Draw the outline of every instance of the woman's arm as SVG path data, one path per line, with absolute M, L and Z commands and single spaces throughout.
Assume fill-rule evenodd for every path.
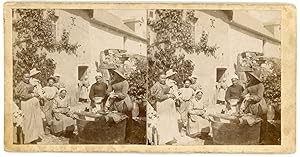
M 122 84 L 122 88 L 121 92 L 115 93 L 119 99 L 125 99 L 128 93 L 129 89 L 129 85 L 127 81 L 124 81 Z
M 30 99 L 34 97 L 34 94 L 31 92 L 30 92 L 28 88 L 25 88 L 25 89 L 21 91 L 19 96 L 24 100 L 26 100 Z
M 257 95 L 250 95 L 250 101 L 254 102 L 252 103 L 256 103 L 260 101 L 261 101 L 262 97 L 263 99 L 264 87 L 262 83 L 261 83 L 257 85 L 257 89 L 258 87 L 257 91 Z
M 152 96 L 154 96 L 157 101 L 161 101 L 165 100 L 169 98 L 169 95 L 164 93 L 161 87 L 157 84 L 156 84 L 151 88 L 151 92 L 150 90 Z
M 93 84 L 90 89 L 89 96 L 90 100 L 93 101 L 94 95 L 94 85 L 96 84 Z

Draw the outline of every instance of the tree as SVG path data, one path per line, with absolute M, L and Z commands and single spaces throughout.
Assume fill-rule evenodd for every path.
M 128 93 L 129 95 L 134 97 L 135 98 L 138 96 L 146 97 L 147 83 L 147 62 L 146 57 L 138 57 L 140 58 L 136 58 L 135 69 L 129 75 L 128 82 L 129 80 L 129 91 Z
M 13 22 L 13 29 L 16 33 L 16 37 L 13 43 L 14 54 L 13 57 L 13 65 L 14 87 L 22 78 L 23 72 L 29 72 L 30 69 L 36 68 L 41 71 L 40 79 L 43 85 L 47 84 L 46 83 L 46 79 L 53 74 L 56 67 L 55 63 L 53 59 L 47 57 L 47 53 L 60 52 L 65 52 L 69 54 L 76 54 L 76 50 L 80 45 L 76 43 L 71 45 L 69 42 L 69 32 L 66 30 L 63 31 L 63 34 L 57 42 L 56 37 L 54 32 L 55 21 L 58 17 L 55 16 L 54 10 L 42 9 L 15 9 L 14 11 L 16 18 Z M 42 50 L 46 50 L 46 52 L 42 52 Z
M 160 72 L 165 72 L 170 69 L 174 70 L 179 73 L 175 79 L 181 87 L 183 80 L 192 75 L 194 68 L 192 61 L 185 59 L 185 54 L 176 54 L 176 50 L 183 50 L 185 53 L 190 54 L 194 53 L 198 54 L 203 53 L 208 56 L 215 56 L 215 53 L 218 48 L 216 45 L 212 46 L 208 46 L 208 34 L 203 31 L 199 43 L 194 43 L 192 25 L 197 19 L 194 14 L 194 10 L 167 10 L 163 9 L 161 10 L 156 10 L 155 12 L 157 16 L 155 20 L 148 19 L 148 25 L 155 34 L 155 38 L 153 43 L 148 46 L 148 88 L 152 86 L 154 82 L 158 80 L 158 76 Z

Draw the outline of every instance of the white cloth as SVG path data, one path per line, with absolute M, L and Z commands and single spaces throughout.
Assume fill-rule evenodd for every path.
M 175 81 L 171 79 L 166 79 L 166 85 L 170 87 L 170 89 L 169 93 L 175 95 L 176 98 L 178 98 L 179 94 L 178 86 L 177 85 L 176 81 Z
M 159 136 L 159 144 L 162 145 L 174 139 L 175 138 L 180 136 L 179 131 L 176 115 L 175 101 L 174 100 L 169 98 L 161 102 L 157 102 L 157 113 L 158 117 L 157 124 L 157 128 Z
M 30 85 L 31 83 L 34 87 L 34 93 L 37 93 L 40 97 L 44 97 L 44 93 L 45 93 L 42 88 L 42 85 L 40 84 L 40 80 L 34 78 L 30 78 Z

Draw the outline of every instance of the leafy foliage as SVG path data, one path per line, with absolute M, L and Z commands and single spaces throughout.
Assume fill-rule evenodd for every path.
M 42 85 L 46 83 L 46 78 L 53 74 L 56 67 L 55 63 L 53 59 L 47 57 L 47 53 L 42 51 L 45 49 L 46 51 L 51 53 L 56 51 L 61 52 L 63 51 L 69 54 L 76 54 L 76 51 L 79 46 L 77 43 L 73 44 L 69 44 L 69 31 L 64 30 L 60 40 L 58 41 L 56 40 L 55 27 L 55 20 L 57 20 L 54 10 L 36 9 L 16 9 L 14 11 L 16 18 L 13 22 L 13 29 L 16 33 L 16 38 L 14 39 L 13 48 L 15 51 L 13 58 L 14 68 L 13 67 L 14 79 L 14 85 L 21 80 L 22 76 L 24 72 L 29 72 L 30 69 L 36 68 L 41 71 L 40 80 L 42 81 Z
M 261 73 L 262 82 L 265 88 L 264 95 L 265 101 L 266 99 L 267 104 L 275 106 L 277 109 L 280 108 L 281 102 L 281 66 L 280 59 L 274 58 L 263 57 L 263 54 L 255 52 L 248 52 L 250 51 L 242 53 L 241 61 L 240 62 L 242 67 L 249 67 L 254 70 L 258 70 L 262 72 Z
M 129 79 L 129 95 L 135 97 L 140 96 L 144 97 L 146 96 L 147 82 L 147 65 L 146 56 L 143 60 L 142 58 L 136 59 L 135 68 L 136 66 L 135 70 L 130 73 L 129 76 L 128 81 Z
M 208 34 L 203 31 L 199 43 L 194 43 L 193 33 L 193 29 L 192 25 L 197 21 L 197 19 L 194 14 L 194 10 L 167 10 L 164 9 L 160 10 L 156 10 L 155 12 L 157 16 L 155 20 L 148 19 L 148 25 L 155 34 L 155 38 L 153 43 L 148 46 L 148 67 L 149 65 L 148 74 L 148 84 L 150 88 L 158 78 L 159 72 L 165 72 L 170 69 L 172 69 L 178 73 L 175 79 L 179 84 L 180 87 L 184 79 L 192 75 L 194 68 L 192 61 L 185 59 L 185 54 L 176 54 L 176 51 L 181 50 L 188 54 L 196 53 L 198 54 L 203 53 L 209 56 L 215 56 L 215 53 L 218 48 L 216 45 L 212 46 L 208 46 Z
M 264 96 L 268 104 L 271 104 L 277 106 L 275 107 L 280 107 L 281 103 L 281 64 L 279 59 L 271 58 L 267 60 L 267 64 L 271 65 L 270 66 L 270 70 L 269 72 L 265 72 L 265 75 L 263 83 L 265 88 Z

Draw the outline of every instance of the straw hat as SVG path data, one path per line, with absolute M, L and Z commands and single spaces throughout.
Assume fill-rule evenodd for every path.
M 198 77 L 199 76 L 193 75 L 189 77 L 191 78 L 189 79 L 194 78 L 198 79 Z
M 235 74 L 231 77 L 231 81 L 232 79 L 236 79 L 239 80 L 239 77 Z
M 254 78 L 260 82 L 262 82 L 261 73 L 261 71 L 257 70 L 250 72 L 246 72 L 249 74 L 254 77 Z
M 30 77 L 31 77 L 41 72 L 42 71 L 38 71 L 36 68 L 32 68 L 34 69 L 30 70 Z
M 171 69 L 166 72 L 166 76 L 167 78 L 173 75 L 177 74 L 178 73 L 172 70 L 174 69 Z
M 116 73 L 123 78 L 126 79 L 125 73 L 125 69 L 123 68 L 117 68 L 119 69 L 111 70 Z
M 61 75 L 57 73 L 56 74 L 55 72 L 54 77 L 61 77 Z

